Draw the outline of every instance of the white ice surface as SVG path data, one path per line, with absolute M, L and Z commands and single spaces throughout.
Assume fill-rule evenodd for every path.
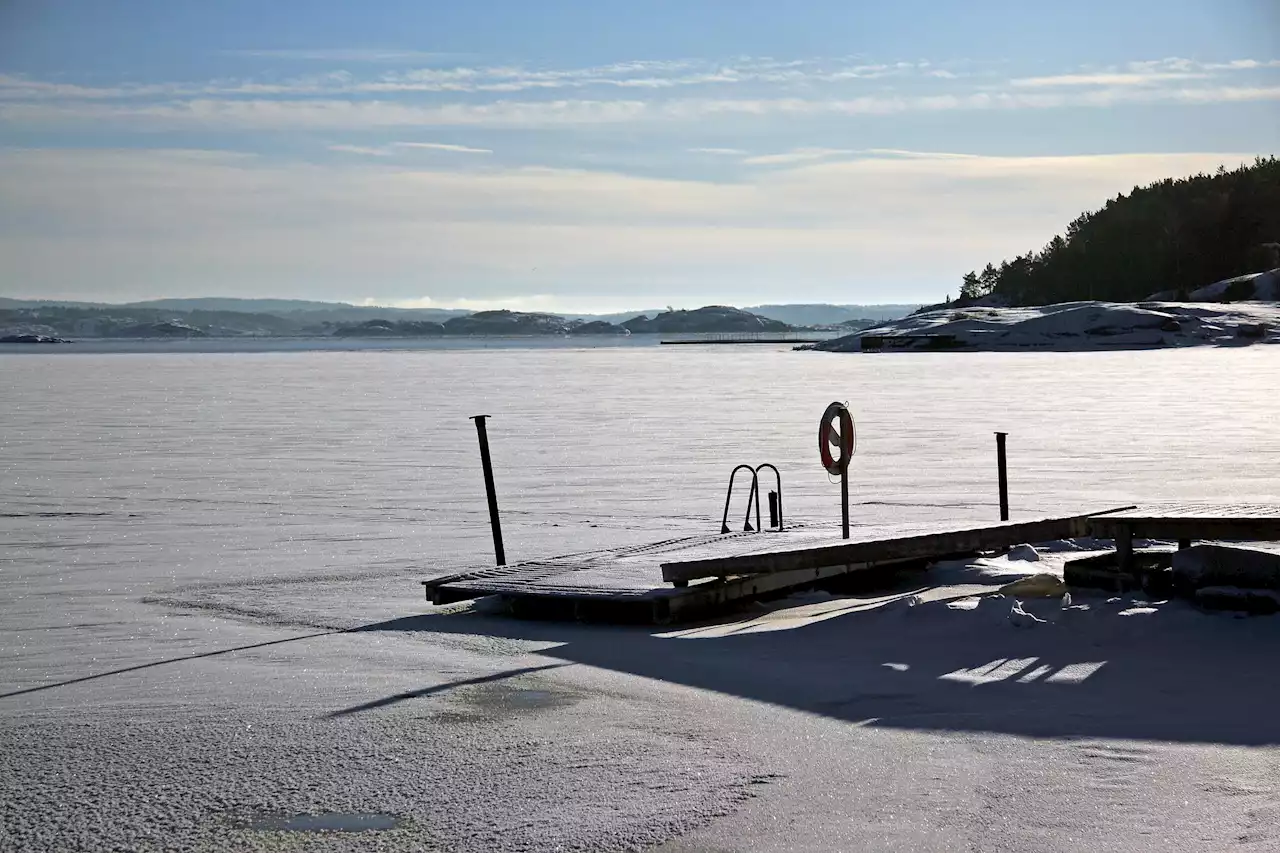
M 509 556 L 534 557 L 715 530 L 731 464 L 772 460 L 782 469 L 788 513 L 830 519 L 839 497 L 816 462 L 816 417 L 831 399 L 849 400 L 860 423 L 852 500 L 858 522 L 994 518 L 993 429 L 1008 430 L 1015 516 L 1153 500 L 1280 500 L 1273 348 L 1086 354 L 924 354 L 908 359 L 838 359 L 817 354 L 729 347 L 704 351 L 633 350 L 225 355 L 6 356 L 0 360 L 0 638 L 0 850 L 554 850 L 775 851 L 816 850 L 1213 850 L 1244 842 L 1264 851 L 1280 845 L 1277 757 L 1276 619 L 1202 615 L 1183 605 L 1092 597 L 1021 603 L 1042 622 L 1020 631 L 1008 621 L 1013 602 L 981 594 L 1028 572 L 1057 571 L 1078 545 L 1041 546 L 1039 563 L 992 559 L 940 568 L 927 587 L 859 597 L 814 597 L 675 632 L 511 621 L 476 612 L 429 612 L 416 581 L 491 553 L 469 415 L 489 412 Z M 363 835 L 278 837 L 240 826 L 247 813 L 391 812 L 406 821 L 400 830 Z

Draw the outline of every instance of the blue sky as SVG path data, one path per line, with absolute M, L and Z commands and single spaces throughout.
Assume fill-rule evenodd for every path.
M 11 0 L 0 2 L 0 295 L 115 300 L 188 295 L 274 296 L 401 304 L 609 311 L 660 304 L 927 301 L 955 291 L 964 271 L 1044 244 L 1073 217 L 1142 182 L 1231 165 L 1280 149 L 1280 5 L 1271 0 L 1084 2 L 629 2 L 246 2 Z

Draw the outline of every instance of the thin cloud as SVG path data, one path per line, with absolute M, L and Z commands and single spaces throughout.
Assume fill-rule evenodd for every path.
M 471 56 L 470 54 L 393 49 L 362 48 L 336 48 L 332 49 L 282 49 L 232 50 L 222 51 L 225 55 L 229 55 L 299 61 L 319 61 L 377 63 L 424 62 L 462 59 Z
M 388 100 L 358 101 L 335 99 L 279 100 L 210 98 L 151 103 L 84 103 L 0 102 L 0 122 L 21 126 L 38 126 L 117 122 L 134 130 L 158 131 L 196 126 L 246 130 L 359 129 L 378 127 L 472 127 L 531 128 L 701 121 L 724 117 L 758 119 L 793 116 L 856 116 L 992 110 L 1038 110 L 1077 107 L 1103 108 L 1131 104 L 1194 104 L 1280 101 L 1280 86 L 1216 86 L 1182 87 L 1115 86 L 1102 88 L 989 91 L 923 96 L 876 95 L 839 99 L 776 98 L 732 99 L 498 101 L 483 103 L 414 104 Z
M 390 156 L 393 152 L 387 148 L 342 144 L 327 145 L 327 149 L 335 152 L 378 157 Z
M 749 153 L 743 150 L 734 148 L 708 147 L 696 147 L 685 149 L 690 153 L 706 154 L 720 156 L 742 156 Z
M 477 154 L 488 155 L 493 153 L 492 149 L 480 148 L 454 144 L 406 141 L 404 142 L 393 142 L 383 146 L 369 146 L 349 144 L 332 144 L 327 146 L 328 150 L 336 152 L 368 156 L 385 157 L 393 156 L 405 150 L 428 150 L 454 153 Z
M 1264 61 L 1249 59 L 1241 59 L 1223 63 L 1209 63 L 1202 66 L 1206 69 L 1213 70 L 1250 70 L 1274 68 L 1280 68 L 1280 59 L 1276 59 Z
M 745 158 L 742 162 L 748 165 L 784 165 L 802 162 L 828 159 L 832 157 L 855 154 L 855 150 L 814 147 L 802 147 L 787 152 L 765 155 L 759 155 Z
M 519 93 L 610 88 L 640 93 L 657 93 L 677 89 L 748 86 L 765 91 L 821 86 L 842 88 L 890 77 L 914 77 L 953 89 L 962 75 L 926 62 L 864 63 L 847 58 L 780 61 L 758 58 L 741 58 L 728 62 L 692 59 L 624 62 L 577 68 L 532 68 L 521 66 L 479 66 L 427 67 L 357 74 L 345 70 L 301 76 L 285 80 L 222 79 L 199 82 L 121 83 L 107 87 L 0 74 L 0 100 L 134 100 L 203 97 L 303 97 L 435 94 L 515 95 Z M 1207 64 L 1177 57 L 1133 62 L 1120 67 L 1080 69 L 1061 74 L 1022 77 L 1008 82 L 1015 88 L 1155 86 L 1232 72 L 1256 71 L 1280 67 L 1280 60 L 1238 59 Z M 334 50 L 296 51 L 240 51 L 243 55 L 321 60 L 382 61 L 419 57 L 412 51 Z M 423 54 L 434 59 L 445 55 Z
M 1208 73 L 1199 72 L 1133 73 L 1114 72 L 1110 73 L 1076 74 L 1022 78 L 1011 80 L 1011 85 L 1019 87 L 1066 87 L 1089 86 L 1137 86 L 1152 85 L 1175 80 L 1202 79 L 1209 77 Z
M 396 142 L 392 145 L 399 148 L 435 150 L 449 152 L 475 154 L 493 154 L 493 149 L 471 147 L 463 145 L 439 143 L 417 142 Z
M 201 82 L 124 83 L 112 86 L 84 86 L 0 75 L 0 98 L 118 99 L 153 97 L 267 95 L 296 96 L 432 93 L 480 93 L 499 94 L 599 87 L 657 91 L 678 88 L 748 84 L 780 86 L 846 82 L 923 73 L 928 63 L 850 64 L 844 60 L 813 59 L 784 62 L 766 59 L 742 58 L 726 63 L 703 60 L 636 61 L 567 69 L 541 69 L 518 66 L 431 67 L 389 71 L 370 76 L 341 71 L 277 81 L 243 80 L 216 80 Z M 386 62 L 408 60 L 417 55 L 402 51 L 303 51 L 235 51 L 238 55 L 319 61 Z M 434 59 L 445 55 L 423 54 Z
M 1210 63 L 1177 57 L 1170 57 L 1156 60 L 1133 61 L 1119 68 L 1085 69 L 1063 74 L 1018 78 L 1010 81 L 1011 86 L 1038 88 L 1046 87 L 1129 86 L 1152 86 L 1173 81 L 1210 78 L 1218 72 L 1246 71 L 1280 67 L 1280 60 L 1266 60 L 1242 59 Z

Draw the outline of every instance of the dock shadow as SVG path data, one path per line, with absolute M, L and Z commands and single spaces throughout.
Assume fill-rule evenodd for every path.
M 881 605 L 854 599 L 846 610 L 815 621 L 764 629 L 750 625 L 729 630 L 655 633 L 654 629 L 526 621 L 474 613 L 411 616 L 356 629 L 433 634 L 472 634 L 561 643 L 539 655 L 777 705 L 862 725 L 891 728 L 1002 733 L 1032 737 L 1107 738 L 1244 745 L 1280 744 L 1280 716 L 1271 712 L 1280 700 L 1280 685 L 1270 675 L 1280 650 L 1280 618 L 1239 619 L 1203 614 L 1177 603 L 1148 606 L 1098 599 L 1090 610 L 1075 610 L 1055 623 L 1028 622 L 1020 629 L 1009 618 L 1013 600 L 989 597 L 969 611 L 940 600 L 914 604 L 900 597 Z

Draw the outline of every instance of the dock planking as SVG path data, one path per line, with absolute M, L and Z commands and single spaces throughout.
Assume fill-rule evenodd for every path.
M 682 537 L 639 546 L 600 550 L 497 567 L 484 567 L 423 581 L 426 597 L 436 605 L 492 595 L 500 596 L 516 606 L 571 618 L 591 617 L 633 619 L 662 623 L 699 615 L 739 600 L 754 598 L 860 571 L 915 564 L 934 559 L 1008 547 L 1030 541 L 1046 541 L 1086 535 L 1090 514 L 1074 514 L 987 525 L 932 523 L 877 525 L 854 529 L 849 540 L 841 539 L 837 529 L 797 525 L 784 531 Z
M 1093 535 L 1112 539 L 1126 531 L 1134 537 L 1159 539 L 1225 539 L 1271 541 L 1280 540 L 1280 506 L 1269 504 L 1216 504 L 1181 503 L 1168 505 L 1139 507 L 1095 515 L 1089 523 Z
M 916 525 L 865 529 L 854 532 L 849 540 L 828 536 L 829 540 L 804 547 L 775 547 L 770 543 L 748 553 L 689 558 L 662 563 L 663 581 L 678 583 L 735 575 L 789 572 L 843 565 L 870 567 L 886 563 L 1005 548 L 1029 542 L 1074 538 L 1087 534 L 1091 513 L 975 526 Z

